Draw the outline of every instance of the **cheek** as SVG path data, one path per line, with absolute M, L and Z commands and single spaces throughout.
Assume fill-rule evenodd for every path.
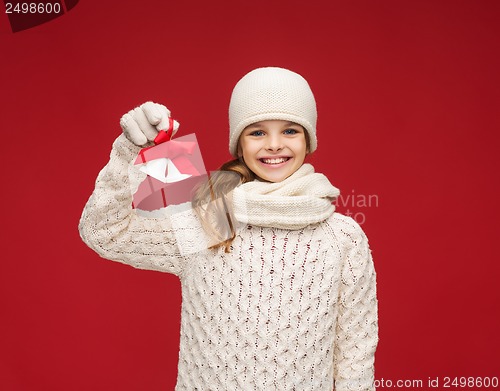
M 299 156 L 305 156 L 307 153 L 307 147 L 305 141 L 306 140 L 298 140 L 296 144 L 294 146 L 294 152 Z
M 243 156 L 245 154 L 246 148 L 244 142 L 243 142 L 240 140 L 238 144 L 238 148 L 237 150 L 238 156 Z
M 241 155 L 246 156 L 250 156 L 254 154 L 259 150 L 258 143 L 252 142 L 242 142 L 241 144 L 240 142 L 240 147 Z

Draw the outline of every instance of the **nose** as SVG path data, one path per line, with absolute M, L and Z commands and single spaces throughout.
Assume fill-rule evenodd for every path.
M 282 150 L 284 148 L 283 143 L 283 141 L 280 135 L 271 135 L 268 137 L 266 149 L 269 151 L 273 151 L 274 152 Z

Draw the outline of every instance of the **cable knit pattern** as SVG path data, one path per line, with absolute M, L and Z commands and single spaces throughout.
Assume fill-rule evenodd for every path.
M 82 239 L 103 257 L 126 263 L 136 267 L 174 273 L 180 277 L 182 290 L 181 337 L 176 391 L 296 390 L 332 391 L 335 382 L 335 390 L 374 390 L 374 355 L 378 339 L 376 286 L 376 276 L 367 239 L 359 225 L 353 219 L 334 212 L 325 220 L 294 230 L 244 224 L 240 225 L 230 253 L 205 249 L 189 255 L 182 255 L 175 239 L 199 230 L 193 229 L 194 219 L 187 219 L 189 225 L 173 224 L 169 207 L 162 217 L 148 218 L 138 215 L 131 207 L 130 185 L 128 181 L 127 166 L 138 150 L 121 136 L 114 145 L 110 161 L 99 175 L 94 192 L 85 208 L 80 224 Z
M 109 162 L 98 175 L 94 191 L 83 211 L 79 227 L 81 236 L 84 242 L 104 258 L 128 264 L 137 268 L 167 272 L 179 275 L 182 269 L 183 260 L 175 243 L 175 234 L 169 218 L 157 218 L 147 219 L 137 215 L 136 211 L 132 209 L 131 187 L 137 186 L 130 184 L 128 173 L 129 164 L 137 155 L 140 149 L 128 141 L 123 134 L 114 143 Z

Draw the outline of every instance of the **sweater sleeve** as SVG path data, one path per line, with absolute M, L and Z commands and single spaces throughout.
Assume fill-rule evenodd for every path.
M 367 237 L 360 227 L 353 219 L 343 216 L 341 226 L 338 233 L 345 244 L 345 249 L 341 273 L 340 292 L 338 300 L 339 307 L 336 329 L 336 339 L 334 349 L 335 360 L 334 365 L 335 391 L 355 390 L 360 391 L 374 391 L 374 356 L 378 341 L 378 303 L 376 293 L 376 274 Z
M 183 259 L 177 246 L 171 220 L 167 215 L 157 218 L 148 218 L 138 215 L 136 210 L 132 208 L 132 193 L 128 170 L 130 162 L 135 158 L 140 148 L 128 141 L 123 134 L 114 141 L 109 162 L 101 171 L 97 178 L 95 188 L 84 209 L 79 224 L 80 236 L 86 244 L 104 258 L 127 264 L 140 269 L 155 270 L 180 275 L 183 267 Z

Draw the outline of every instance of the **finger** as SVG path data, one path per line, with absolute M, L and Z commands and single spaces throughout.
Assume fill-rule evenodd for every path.
M 160 124 L 164 120 L 166 119 L 168 124 L 168 117 L 170 116 L 170 112 L 165 106 L 151 102 L 146 102 L 140 106 L 143 111 L 148 119 L 149 123 L 156 126 Z
M 132 111 L 124 115 L 123 115 L 120 121 L 120 125 L 124 133 L 129 140 L 136 145 L 141 146 L 147 143 L 147 139 L 143 132 L 140 129 L 138 125 L 133 118 L 133 111 Z
M 168 129 L 170 124 L 169 121 L 171 114 L 170 110 L 168 110 L 165 106 L 160 104 L 156 104 L 156 109 L 160 114 L 161 118 L 160 123 L 156 124 L 156 128 L 159 130 L 166 130 Z
M 142 108 L 135 108 L 134 111 L 134 119 L 140 129 L 147 139 L 150 141 L 154 140 L 158 133 L 156 129 L 149 121 L 144 112 Z

